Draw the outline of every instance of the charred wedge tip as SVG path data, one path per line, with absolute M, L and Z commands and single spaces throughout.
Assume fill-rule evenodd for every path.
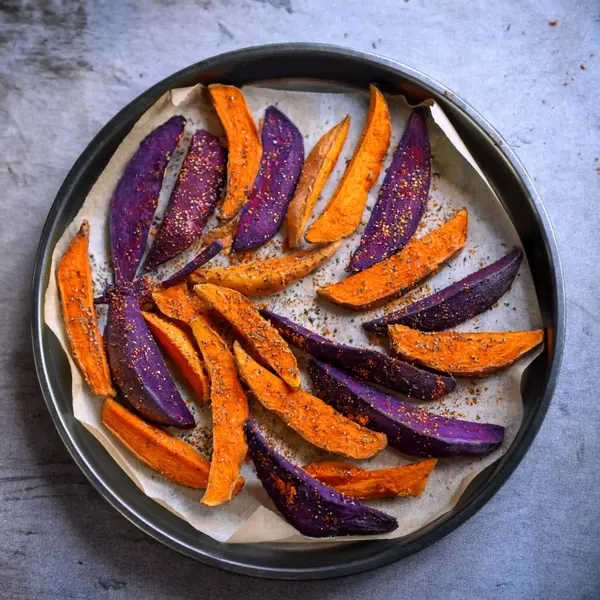
M 192 260 L 170 277 L 162 282 L 160 287 L 163 289 L 167 289 L 184 281 L 198 269 L 215 257 L 224 249 L 224 245 L 222 241 L 216 240 L 201 250 Z
M 473 422 L 445 417 L 430 413 L 419 407 L 400 400 L 353 378 L 339 368 L 312 358 L 307 363 L 309 373 L 315 387 L 320 395 L 337 410 L 372 429 L 386 434 L 390 444 L 405 454 L 424 457 L 445 457 L 463 455 L 480 455 L 488 453 L 499 447 L 504 439 L 504 427 L 493 424 Z
M 250 453 L 261 483 L 284 518 L 303 535 L 318 538 L 355 535 L 370 535 L 388 533 L 399 527 L 396 519 L 391 516 L 367 506 L 354 499 L 326 486 L 287 460 L 270 445 L 260 431 L 254 419 L 247 419 L 244 426 Z

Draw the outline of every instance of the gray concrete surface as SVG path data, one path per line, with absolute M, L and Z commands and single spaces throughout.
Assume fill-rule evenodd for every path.
M 93 1 L 5 0 L 0 3 L 0 187 L 4 213 L 0 223 L 0 324 L 0 385 L 3 416 L 0 425 L 0 597 L 4 599 L 99 598 L 307 598 L 336 599 L 395 598 L 592 600 L 600 597 L 600 469 L 600 402 L 596 385 L 599 377 L 600 210 L 600 6 L 593 0 L 507 0 L 503 2 L 435 0 L 302 0 Z M 126 103 L 162 77 L 204 57 L 247 45 L 286 41 L 323 41 L 376 51 L 422 70 L 460 94 L 493 123 L 515 149 L 535 179 L 555 227 L 565 270 L 568 298 L 568 334 L 566 355 L 556 395 L 539 437 L 511 479 L 483 510 L 443 541 L 399 563 L 361 576 L 318 583 L 264 582 L 217 571 L 177 555 L 142 534 L 103 501 L 72 463 L 46 413 L 34 372 L 29 338 L 30 276 L 37 240 L 53 198 L 70 167 L 98 129 Z

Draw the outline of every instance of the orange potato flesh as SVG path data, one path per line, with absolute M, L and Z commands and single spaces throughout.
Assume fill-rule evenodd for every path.
M 237 342 L 234 346 L 234 354 L 240 375 L 262 405 L 274 413 L 306 440 L 319 448 L 354 459 L 364 459 L 372 457 L 386 447 L 387 439 L 385 435 L 370 430 L 347 418 L 320 399 L 302 390 L 292 391 L 283 381 L 252 359 Z
M 543 342 L 544 330 L 508 332 L 461 332 L 455 331 L 423 332 L 400 325 L 391 325 L 388 329 L 392 349 L 404 359 L 438 370 L 447 372 L 453 375 L 465 377 L 484 377 L 510 366 L 528 352 Z
M 234 290 L 209 284 L 201 284 L 194 287 L 195 292 L 238 331 L 252 347 L 263 362 L 270 367 L 293 389 L 298 389 L 300 385 L 300 376 L 296 359 L 289 346 L 270 322 L 263 318 L 251 302 L 240 293 Z
M 70 345 L 72 356 L 92 392 L 96 395 L 105 397 L 115 395 L 102 336 L 99 331 L 93 298 L 93 282 L 88 253 L 90 228 L 88 222 L 84 220 L 80 229 L 59 261 L 56 272 L 57 282 L 66 330 Z
M 344 119 L 324 134 L 315 145 L 304 163 L 299 181 L 293 198 L 289 206 L 287 214 L 288 245 L 291 249 L 295 248 L 300 244 L 302 236 L 314 207 L 338 159 L 346 140 L 350 124 L 350 118 L 347 114 Z
M 341 181 L 324 211 L 308 230 L 305 237 L 309 243 L 323 243 L 338 240 L 353 233 L 360 224 L 369 193 L 377 181 L 384 161 L 391 137 L 391 125 L 389 111 L 384 97 L 376 87 L 370 86 L 371 100 L 366 123 L 355 151 Z
M 340 242 L 333 243 L 313 250 L 298 252 L 282 257 L 261 260 L 254 262 L 223 268 L 199 269 L 190 275 L 188 281 L 193 284 L 209 283 L 233 289 L 248 296 L 260 296 L 276 293 L 287 287 L 313 271 L 333 256 L 340 246 Z
M 308 473 L 326 485 L 332 487 L 341 493 L 359 499 L 405 496 L 412 497 L 419 497 L 425 489 L 428 477 L 437 463 L 437 459 L 429 459 L 421 462 L 404 466 L 369 471 L 353 465 L 339 461 L 328 461 L 313 463 L 302 468 Z
M 189 290 L 186 283 L 183 282 L 164 290 L 155 291 L 152 295 L 153 301 L 161 312 L 168 317 L 177 320 L 188 323 L 197 316 L 205 314 L 208 309 L 205 303 L 195 294 Z
M 166 353 L 173 361 L 180 370 L 192 388 L 197 399 L 201 404 L 209 400 L 209 380 L 205 372 L 198 354 L 188 333 L 179 327 L 156 314 L 142 311 L 142 314 L 152 333 Z
M 210 376 L 211 386 L 210 391 L 213 427 L 213 449 L 208 480 L 207 490 L 202 499 L 202 503 L 209 506 L 216 506 L 230 501 L 234 494 L 235 487 L 248 450 L 243 425 L 249 414 L 248 402 L 239 380 L 235 362 L 225 342 L 212 328 L 206 318 L 196 317 L 190 325 Z
M 259 169 L 262 153 L 262 146 L 258 131 L 252 115 L 241 90 L 233 86 L 214 84 L 208 88 L 216 110 L 227 136 L 228 150 L 226 195 L 220 210 L 219 218 L 225 221 L 232 219 L 246 203 Z
M 317 294 L 345 307 L 356 310 L 362 310 L 376 307 L 391 301 L 435 273 L 446 262 L 456 255 L 464 246 L 466 242 L 468 222 L 468 214 L 466 209 L 462 209 L 451 219 L 428 234 L 418 239 L 412 239 L 401 251 L 378 263 L 337 283 L 330 284 L 317 290 Z

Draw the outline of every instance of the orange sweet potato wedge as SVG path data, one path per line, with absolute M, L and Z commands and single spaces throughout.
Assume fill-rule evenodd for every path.
M 191 446 L 180 439 L 169 434 L 159 427 L 145 422 L 114 400 L 107 398 L 102 406 L 102 423 L 142 461 L 158 473 L 179 484 L 192 488 L 205 488 L 208 480 L 210 462 Z
M 243 425 L 249 414 L 248 402 L 239 380 L 235 361 L 225 342 L 213 329 L 205 317 L 195 317 L 190 324 L 210 376 L 211 386 L 210 391 L 213 426 L 213 451 L 207 490 L 201 501 L 205 505 L 214 506 L 231 501 L 240 472 L 248 451 Z
M 160 311 L 169 318 L 188 323 L 194 318 L 207 312 L 207 305 L 195 294 L 191 292 L 187 286 L 186 281 L 164 290 L 155 291 L 152 295 L 152 299 Z
M 350 118 L 347 114 L 344 119 L 324 134 L 315 145 L 304 163 L 299 181 L 293 198 L 288 208 L 287 217 L 288 244 L 291 249 L 296 248 L 299 244 L 313 209 L 338 159 L 347 137 L 350 124 Z
M 356 459 L 371 458 L 387 446 L 387 439 L 385 435 L 365 428 L 339 413 L 320 399 L 302 390 L 291 391 L 286 383 L 252 359 L 242 348 L 237 341 L 234 345 L 234 355 L 240 376 L 263 406 L 273 412 L 300 435 L 315 446 L 333 453 Z
M 326 461 L 313 463 L 303 467 L 305 471 L 326 485 L 335 489 L 339 492 L 358 499 L 364 499 L 388 497 L 419 497 L 425 489 L 428 477 L 437 463 L 437 459 L 429 459 L 417 463 L 404 466 L 374 470 L 366 470 L 351 464 L 338 461 Z
M 455 331 L 423 332 L 401 325 L 391 325 L 388 329 L 392 349 L 406 360 L 438 370 L 447 372 L 460 377 L 484 377 L 510 366 L 528 352 L 543 342 L 544 330 L 508 332 L 461 332 Z
M 142 311 L 142 314 L 152 333 L 166 353 L 174 362 L 192 388 L 198 402 L 203 403 L 209 400 L 209 381 L 194 345 L 188 333 L 173 323 L 154 313 Z
M 102 336 L 98 328 L 93 296 L 93 283 L 88 253 L 90 228 L 88 222 L 84 220 L 80 229 L 59 261 L 56 272 L 57 282 L 66 330 L 70 345 L 72 356 L 92 392 L 99 396 L 114 396 L 115 392 L 112 383 Z
M 251 302 L 242 294 L 234 290 L 209 284 L 201 284 L 194 287 L 195 292 L 238 331 L 250 345 L 264 363 L 271 368 L 293 389 L 300 389 L 300 375 L 296 359 L 289 346 L 270 322 L 263 318 Z
M 261 140 L 254 120 L 241 90 L 233 86 L 218 84 L 209 85 L 209 90 L 213 103 L 226 133 L 228 145 L 227 180 L 226 195 L 220 210 L 219 217 L 225 221 L 232 219 L 246 203 L 259 169 L 262 153 Z
M 342 243 L 338 241 L 309 251 L 298 252 L 282 257 L 261 260 L 249 263 L 224 268 L 198 269 L 189 276 L 188 281 L 194 284 L 209 283 L 233 289 L 248 296 L 260 296 L 272 294 L 278 292 L 299 280 L 316 269 L 334 255 Z
M 423 237 L 411 240 L 401 251 L 361 272 L 355 274 L 339 282 L 317 289 L 317 294 L 347 308 L 361 310 L 377 307 L 393 300 L 436 272 L 443 264 L 455 256 L 464 246 L 466 242 L 468 222 L 468 214 L 466 209 L 462 209 L 453 218 Z
M 309 243 L 322 243 L 338 240 L 353 233 L 360 224 L 363 212 L 367 202 L 368 194 L 375 184 L 380 174 L 391 137 L 391 124 L 387 104 L 384 97 L 378 89 L 371 85 L 370 90 L 371 97 L 369 110 L 366 123 L 355 151 L 342 179 L 324 211 L 308 230 L 305 237 Z

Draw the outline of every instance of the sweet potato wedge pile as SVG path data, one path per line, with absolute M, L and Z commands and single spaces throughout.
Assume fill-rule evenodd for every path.
M 386 436 L 375 433 L 350 420 L 334 410 L 327 404 L 318 398 L 302 390 L 291 390 L 284 382 L 257 363 L 236 343 L 234 350 L 236 363 L 241 376 L 261 404 L 281 418 L 287 425 L 312 444 L 329 452 L 356 459 L 364 459 L 372 457 L 384 449 L 387 444 Z
M 368 193 L 375 184 L 381 171 L 391 136 L 391 124 L 386 99 L 376 87 L 371 86 L 370 90 L 371 98 L 368 116 L 358 144 L 343 177 L 323 213 L 309 228 L 306 234 L 306 240 L 312 243 L 324 243 L 339 240 L 353 233 L 360 224 L 363 212 L 367 202 Z
M 209 283 L 233 289 L 247 296 L 261 296 L 277 293 L 315 270 L 334 255 L 340 246 L 340 242 L 336 242 L 311 250 L 298 252 L 279 258 L 271 258 L 224 268 L 199 269 L 190 274 L 189 280 L 191 284 Z
M 209 284 L 203 284 L 194 286 L 194 291 L 215 311 L 228 321 L 246 340 L 265 364 L 271 368 L 293 389 L 300 389 L 300 376 L 296 359 L 289 347 L 270 322 L 263 318 L 251 302 L 237 291 Z
M 414 400 L 442 402 L 457 386 L 455 377 L 485 377 L 511 365 L 544 341 L 544 331 L 460 332 L 449 329 L 493 307 L 515 280 L 523 255 L 519 249 L 426 298 L 362 324 L 367 331 L 390 338 L 390 351 L 339 343 L 329 337 L 327 317 L 309 329 L 252 300 L 281 292 L 328 262 L 360 224 L 369 193 L 378 181 L 391 138 L 392 124 L 384 94 L 371 85 L 369 109 L 359 142 L 323 213 L 307 228 L 314 208 L 342 152 L 351 125 L 348 115 L 323 134 L 304 161 L 304 136 L 279 108 L 268 106 L 259 131 L 241 90 L 217 83 L 208 90 L 227 137 L 227 150 L 211 131 L 194 131 L 165 214 L 141 267 L 169 269 L 183 251 L 198 243 L 202 251 L 170 277 L 161 279 L 157 272 L 138 276 L 167 166 L 188 124 L 184 116 L 174 116 L 146 135 L 127 163 L 111 197 L 108 224 L 113 278 L 100 298 L 93 299 L 93 275 L 89 257 L 90 226 L 85 220 L 57 264 L 56 278 L 71 355 L 91 391 L 102 399 L 102 424 L 142 462 L 174 483 L 205 491 L 201 499 L 206 509 L 227 504 L 243 489 L 250 456 L 260 481 L 282 516 L 302 534 L 314 537 L 385 534 L 399 527 L 395 518 L 359 502 L 368 499 L 422 496 L 438 458 L 486 455 L 504 444 L 504 426 L 441 416 L 436 408 L 427 410 Z M 414 109 L 387 171 L 367 225 L 346 269 L 354 273 L 343 280 L 316 288 L 316 295 L 346 308 L 361 311 L 385 305 L 426 279 L 459 253 L 467 241 L 468 215 L 465 209 L 428 234 L 413 238 L 425 211 L 431 178 L 431 150 L 424 108 Z M 250 413 L 259 404 L 313 446 L 331 455 L 300 469 L 277 451 L 277 440 L 267 439 Z M 372 469 L 333 459 L 337 456 L 360 462 L 386 451 L 387 446 L 425 461 L 391 468 Z M 344 311 L 326 303 L 304 306 L 304 285 L 300 293 L 264 299 L 282 310 L 301 310 L 311 324 L 319 318 L 323 306 L 335 309 L 338 320 Z M 298 248 L 304 239 L 320 246 L 252 259 L 250 251 L 272 240 L 286 219 L 288 248 Z M 203 404 L 211 406 L 212 452 L 204 456 L 193 446 L 202 435 Z M 108 306 L 106 332 L 100 333 L 94 302 Z M 231 250 L 245 253 L 229 256 L 230 266 L 206 267 L 208 261 Z M 224 194 L 218 217 L 226 223 L 205 233 L 204 228 Z M 302 388 L 299 362 L 311 377 L 313 394 Z M 174 367 L 188 385 L 178 388 L 169 369 Z M 198 428 L 179 437 L 166 428 L 191 429 L 198 424 Z M 288 343 L 302 351 L 299 360 Z
M 304 466 L 303 470 L 325 484 L 344 494 L 355 498 L 363 499 L 402 496 L 407 497 L 418 497 L 423 493 L 429 476 L 436 464 L 438 459 L 428 459 L 417 463 L 398 467 L 375 470 L 367 470 L 351 464 L 338 461 L 326 461 L 314 463 Z
M 411 240 L 401 251 L 361 272 L 355 274 L 338 283 L 330 284 L 316 290 L 320 296 L 347 308 L 361 310 L 377 307 L 389 302 L 435 273 L 446 262 L 455 256 L 466 244 L 468 218 L 467 211 L 463 209 L 447 222 L 422 238 Z
M 511 332 L 459 332 L 455 331 L 433 332 L 423 332 L 401 325 L 391 325 L 389 329 L 390 342 L 394 351 L 406 360 L 460 377 L 485 377 L 511 365 L 532 349 L 541 344 L 544 338 L 544 330 Z

